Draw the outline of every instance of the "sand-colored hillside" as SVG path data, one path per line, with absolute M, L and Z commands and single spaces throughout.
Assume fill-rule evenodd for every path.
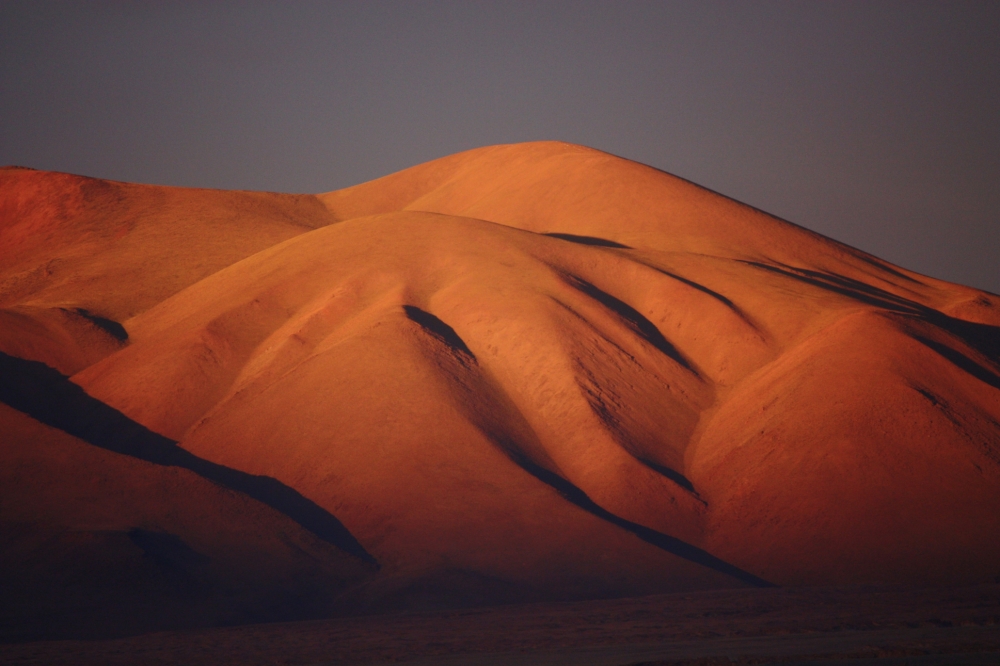
M 286 518 L 340 556 L 330 608 L 363 610 L 612 596 L 750 585 L 970 582 L 994 579 L 1000 560 L 1000 297 L 915 274 L 654 169 L 576 145 L 539 143 L 484 148 L 437 160 L 363 185 L 312 197 L 154 188 L 20 170 L 2 171 L 0 235 L 21 244 L 0 262 L 5 379 L 3 420 L 34 418 L 69 433 L 62 447 L 106 452 L 78 464 L 90 474 L 132 477 L 146 473 L 109 467 L 111 459 L 189 473 Z M 24 456 L 36 434 L 21 425 L 7 445 Z M 192 506 L 187 490 L 159 495 L 157 506 Z M 43 487 L 21 482 L 16 497 L 28 507 Z M 96 501 L 71 479 L 63 482 L 82 507 Z M 276 526 L 257 520 L 251 539 L 272 540 Z M 213 544 L 191 541 L 190 548 L 214 562 Z M 309 576 L 290 573 L 289 589 L 311 585 Z M 188 542 L 182 531 L 160 520 L 156 528 Z M 119 530 L 138 521 L 116 508 Z M 289 555 L 274 555 L 287 571 L 298 571 Z M 59 529 L 76 529 L 72 512 Z
M 44 329 L 45 333 L 11 334 L 0 329 L 2 349 L 15 348 L 69 372 L 85 366 L 104 351 L 100 344 L 86 344 L 87 349 L 71 349 L 77 337 L 94 337 L 80 317 L 121 322 L 145 310 L 187 286 L 239 260 L 297 234 L 335 221 L 314 196 L 176 188 L 132 184 L 19 168 L 1 168 L 0 173 L 0 321 L 12 328 Z

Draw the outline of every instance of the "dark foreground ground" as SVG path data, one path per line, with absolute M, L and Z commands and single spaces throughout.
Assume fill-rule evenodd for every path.
M 91 641 L 61 641 L 0 645 L 0 664 L 326 664 L 337 665 L 405 663 L 411 665 L 613 666 L 639 664 L 869 664 L 1000 664 L 1000 584 L 959 588 L 829 588 L 742 590 L 664 595 L 620 600 L 538 604 L 460 611 L 421 613 L 159 633 L 115 640 Z

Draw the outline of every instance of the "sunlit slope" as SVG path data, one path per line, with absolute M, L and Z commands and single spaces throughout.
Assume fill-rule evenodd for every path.
M 139 185 L 29 169 L 5 168 L 0 169 L 0 321 L 41 333 L 31 356 L 69 369 L 90 363 L 97 348 L 107 345 L 98 341 L 73 355 L 58 339 L 93 336 L 100 331 L 86 332 L 86 316 L 120 322 L 143 311 L 181 289 L 234 262 L 295 235 L 334 221 L 314 196 L 240 192 Z M 22 349 L 26 343 L 0 339 L 4 349 Z
M 32 287 L 6 290 L 0 351 L 56 366 L 94 399 L 179 445 L 201 467 L 241 475 L 229 489 L 254 488 L 252 478 L 267 477 L 341 523 L 364 554 L 333 539 L 349 557 L 381 567 L 337 596 L 338 607 L 367 609 L 621 595 L 738 585 L 969 582 L 995 578 L 1000 546 L 1000 297 L 913 273 L 662 172 L 587 148 L 548 142 L 484 148 L 437 160 L 363 185 L 313 197 L 118 186 L 150 194 L 131 240 L 106 239 L 100 231 L 138 205 L 110 198 L 57 216 L 53 245 L 25 240 L 24 260 L 0 267 Z M 37 213 L 36 228 L 43 229 L 55 213 Z M 3 228 L 20 228 L 19 212 Z
M 267 469 L 335 512 L 381 562 L 434 568 L 434 558 L 505 580 L 526 581 L 513 564 L 524 551 L 553 552 L 542 545 L 568 521 L 552 509 L 528 511 L 550 520 L 532 548 L 513 536 L 526 524 L 512 509 L 529 501 L 513 481 L 537 488 L 557 507 L 584 515 L 588 509 L 565 498 L 575 491 L 614 518 L 676 538 L 755 575 L 780 584 L 839 582 L 973 579 L 994 574 L 1000 503 L 995 445 L 999 436 L 994 327 L 952 319 L 935 308 L 973 307 L 981 320 L 996 315 L 993 296 L 902 271 L 862 253 L 656 171 L 590 150 L 559 144 L 534 144 L 472 151 L 323 198 L 341 223 L 299 236 L 220 272 L 129 322 L 134 344 L 75 377 L 89 392 L 206 458 L 260 473 Z M 920 390 L 960 403 L 969 416 L 953 418 Z M 607 572 L 627 570 L 625 549 L 610 557 Z M 556 550 L 567 573 L 585 557 Z M 657 590 L 680 584 L 690 573 L 680 570 Z
M 405 209 L 444 213 L 482 219 L 540 233 L 563 233 L 596 237 L 641 249 L 695 253 L 827 271 L 938 307 L 955 307 L 975 291 L 920 276 L 656 169 L 584 147 L 554 141 L 484 147 L 426 163 L 358 186 L 319 195 L 333 214 L 342 219 Z
M 484 222 L 422 213 L 404 213 L 346 222 L 301 236 L 222 271 L 130 322 L 134 344 L 75 377 L 92 394 L 180 442 L 197 455 L 254 473 L 270 473 L 334 512 L 384 566 L 384 578 L 452 576 L 483 577 L 512 598 L 620 593 L 740 584 L 740 580 L 675 556 L 560 494 L 574 486 L 616 518 L 688 541 L 699 534 L 705 504 L 680 476 L 662 472 L 681 468 L 684 444 L 712 390 L 662 338 L 637 336 L 634 325 L 584 291 L 592 288 L 572 271 L 578 245 Z M 594 354 L 624 375 L 610 387 L 634 402 L 645 388 L 647 404 L 635 404 L 624 415 L 637 438 L 625 445 L 597 411 L 601 378 L 591 379 L 592 402 L 582 393 L 587 357 Z M 501 243 L 506 245 L 499 263 L 489 259 Z M 558 271 L 548 264 L 564 257 L 570 261 Z M 152 396 L 165 390 L 170 398 L 157 403 Z M 260 326 L 232 325 L 251 318 Z

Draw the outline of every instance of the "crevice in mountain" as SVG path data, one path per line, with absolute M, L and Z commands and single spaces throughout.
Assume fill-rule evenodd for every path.
M 621 249 L 632 249 L 631 247 L 617 242 L 602 238 L 597 237 L 555 232 L 549 232 L 540 234 L 546 236 L 551 237 L 570 242 L 591 246 Z
M 1000 363 L 1000 327 L 957 319 L 933 310 L 928 319 L 936 326 L 956 336 L 995 363 Z
M 72 310 L 61 308 L 64 312 L 72 312 L 86 319 L 92 324 L 112 336 L 120 342 L 125 342 L 129 338 L 127 331 L 121 323 L 95 314 L 84 308 L 76 308 Z
M 858 253 L 855 257 L 879 270 L 887 272 L 894 276 L 913 283 L 925 286 L 925 283 L 919 280 L 905 274 L 900 271 L 895 269 L 886 262 Z
M 621 517 L 605 509 L 592 500 L 584 491 L 566 479 L 538 464 L 522 453 L 514 442 L 493 439 L 497 447 L 522 469 L 543 483 L 551 487 L 566 500 L 593 515 L 631 533 L 646 543 L 689 561 L 730 576 L 755 587 L 777 587 L 771 583 L 718 558 L 706 551 L 682 540 Z
M 1000 361 L 1000 327 L 957 319 L 932 308 L 853 279 L 838 275 L 812 270 L 790 267 L 783 267 L 752 261 L 742 261 L 748 265 L 784 276 L 903 316 L 925 321 L 956 336 L 994 362 Z M 914 335 L 915 338 L 979 379 L 999 389 L 999 375 L 951 348 L 924 336 Z
M 127 531 L 127 536 L 131 542 L 143 551 L 144 556 L 150 559 L 161 569 L 165 572 L 187 576 L 197 573 L 199 568 L 209 563 L 210 558 L 194 550 L 178 536 L 167 532 L 149 530 L 136 527 Z
M 578 385 L 585 396 L 592 410 L 612 436 L 617 444 L 629 455 L 638 462 L 664 477 L 680 487 L 698 501 L 707 506 L 706 502 L 702 499 L 690 481 L 684 475 L 669 467 L 654 461 L 636 445 L 633 440 L 609 407 L 606 401 L 607 392 L 601 391 L 591 384 L 595 380 L 591 376 L 588 382 L 578 381 Z M 620 401 L 615 401 L 620 408 Z
M 962 370 L 996 389 L 1000 390 L 1000 376 L 991 370 L 958 351 L 944 344 L 926 337 L 917 335 L 913 337 L 919 342 L 943 357 Z
M 636 310 L 626 303 L 603 291 L 592 284 L 576 276 L 566 273 L 560 273 L 561 277 L 571 286 L 596 300 L 617 315 L 620 320 L 635 333 L 657 349 L 690 371 L 696 372 L 691 364 L 662 334 L 655 325 Z
M 552 488 L 563 498 L 587 512 L 629 532 L 650 545 L 692 562 L 730 576 L 750 585 L 773 588 L 773 584 L 720 559 L 704 550 L 677 538 L 613 514 L 596 503 L 581 489 L 550 468 L 558 469 L 534 434 L 532 427 L 502 386 L 484 368 L 463 366 L 453 377 L 453 388 L 471 392 L 490 401 L 493 407 L 483 410 L 470 407 L 464 399 L 459 400 L 467 417 L 501 453 L 530 475 Z M 666 467 L 658 466 L 658 471 L 696 496 L 691 482 L 682 475 Z M 510 435 L 511 431 L 520 432 L 519 436 L 534 442 L 535 452 L 525 451 L 526 447 Z
M 375 567 L 379 564 L 336 517 L 292 488 L 271 477 L 254 475 L 200 458 L 182 448 L 174 441 L 150 430 L 88 394 L 62 374 L 42 363 L 17 358 L 0 352 L 0 401 L 47 425 L 64 431 L 94 446 L 163 466 L 184 468 L 223 487 L 247 496 L 285 515 L 321 539 Z
M 861 302 L 895 312 L 914 315 L 921 315 L 931 319 L 937 312 L 926 306 L 848 277 L 813 270 L 768 264 L 761 262 L 739 260 L 747 265 L 848 297 Z
M 429 334 L 442 342 L 452 349 L 465 355 L 475 361 L 476 357 L 453 328 L 434 315 L 415 306 L 404 305 L 403 308 L 407 317 L 416 323 Z
M 749 314 L 745 312 L 729 298 L 724 295 L 709 288 L 695 281 L 672 272 L 663 269 L 655 265 L 641 261 L 639 263 L 665 276 L 677 281 L 703 293 L 722 304 L 730 310 L 743 321 L 757 332 L 762 333 L 761 328 L 753 319 Z
M 490 409 L 486 415 L 475 409 L 465 408 L 468 417 L 501 452 L 519 467 L 538 480 L 552 488 L 567 501 L 597 517 L 629 532 L 650 545 L 692 562 L 730 576 L 747 584 L 759 587 L 773 587 L 773 584 L 716 557 L 704 550 L 682 540 L 613 514 L 596 503 L 581 489 L 556 472 L 539 463 L 508 433 L 513 421 L 520 421 L 526 431 L 531 431 L 531 427 L 502 387 L 478 366 L 474 368 L 462 363 L 463 369 L 452 376 L 457 386 L 482 396 L 490 396 L 500 409 Z M 454 350 L 469 349 L 453 329 L 436 317 L 413 306 L 404 306 L 407 316 L 429 331 L 435 338 Z M 680 474 L 661 466 L 659 471 L 689 492 L 693 492 L 693 484 Z M 539 445 L 539 455 L 545 458 L 544 448 Z M 499 413 L 507 413 L 507 418 L 497 419 Z M 483 389 L 477 393 L 475 387 Z M 553 468 L 557 466 L 549 460 Z
M 691 481 L 681 473 L 667 466 L 663 465 L 645 457 L 632 455 L 643 464 L 683 488 L 704 504 L 706 504 L 701 498 Z
M 914 382 L 908 382 L 908 385 L 925 399 L 941 414 L 950 421 L 957 431 L 963 433 L 965 439 L 971 444 L 994 465 L 1000 465 L 1000 424 L 989 415 L 981 412 L 977 415 L 972 415 L 971 423 L 968 416 L 964 415 L 940 395 Z M 984 437 L 976 437 L 974 433 L 983 432 L 982 424 L 987 426 L 987 432 L 992 429 L 992 435 L 988 434 Z M 983 471 L 982 467 L 977 464 L 973 463 L 979 471 Z

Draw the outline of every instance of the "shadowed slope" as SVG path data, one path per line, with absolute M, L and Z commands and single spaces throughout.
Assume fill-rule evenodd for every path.
M 0 353 L 0 401 L 46 424 L 60 429 L 93 445 L 160 465 L 182 467 L 223 486 L 242 493 L 286 515 L 322 539 L 371 564 L 378 564 L 336 518 L 291 488 L 265 476 L 254 476 L 200 459 L 176 446 L 176 442 L 152 432 L 89 396 L 64 376 L 41 363 L 23 360 Z
M 46 639 L 115 637 L 159 630 L 316 618 L 344 610 L 337 600 L 344 590 L 371 577 L 373 569 L 316 537 L 279 512 L 182 468 L 157 465 L 93 446 L 0 403 L 0 590 L 0 642 Z
M 404 305 L 403 309 L 409 319 L 415 322 L 431 334 L 453 349 L 467 355 L 475 361 L 475 357 L 461 338 L 455 332 L 452 328 L 435 316 L 415 306 Z
M 646 542 L 673 554 L 706 567 L 728 575 L 740 581 L 756 587 L 773 587 L 774 585 L 716 557 L 704 550 L 671 536 L 621 518 L 600 507 L 578 488 L 559 476 L 521 456 L 514 458 L 517 464 L 530 474 L 553 488 L 566 499 L 580 508 L 629 532 Z
M 79 371 L 122 347 L 128 335 L 120 323 L 107 321 L 103 326 L 95 321 L 93 315 L 86 316 L 75 309 L 21 306 L 0 309 L 0 351 L 21 358 L 39 361 L 68 375 Z

